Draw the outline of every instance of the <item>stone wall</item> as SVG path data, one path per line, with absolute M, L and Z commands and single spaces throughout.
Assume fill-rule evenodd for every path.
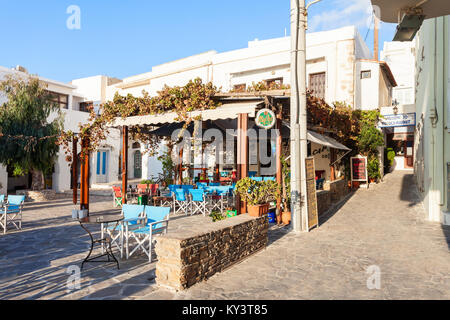
M 159 237 L 156 246 L 156 252 L 158 259 L 156 266 L 156 280 L 158 285 L 178 290 L 186 289 L 196 283 L 207 279 L 216 273 L 220 272 L 243 259 L 266 247 L 268 240 L 268 216 L 254 218 L 244 214 L 213 223 L 209 220 L 197 230 L 182 230 Z
M 324 189 L 330 191 L 331 202 L 335 202 L 339 201 L 345 197 L 349 192 L 348 183 L 345 179 L 340 179 L 342 180 L 337 180 L 328 182 L 324 185 Z
M 317 199 L 318 213 L 320 217 L 323 213 L 324 213 L 329 209 L 331 205 L 331 201 L 330 192 L 326 190 L 318 190 L 316 191 Z

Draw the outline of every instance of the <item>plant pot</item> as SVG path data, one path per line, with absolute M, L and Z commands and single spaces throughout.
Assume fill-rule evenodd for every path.
M 268 204 L 256 205 L 247 205 L 248 214 L 253 217 L 259 217 L 263 215 L 268 213 L 269 208 L 269 204 L 267 203 Z
M 286 225 L 290 224 L 291 220 L 291 212 L 282 212 L 281 215 L 281 219 L 282 223 Z

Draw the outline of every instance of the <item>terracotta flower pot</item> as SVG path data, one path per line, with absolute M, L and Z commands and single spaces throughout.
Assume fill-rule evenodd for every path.
M 257 205 L 247 205 L 248 214 L 253 217 L 259 217 L 263 215 L 268 213 L 269 206 L 268 202 L 267 204 Z
M 282 212 L 281 215 L 281 220 L 283 224 L 288 225 L 291 221 L 291 212 Z

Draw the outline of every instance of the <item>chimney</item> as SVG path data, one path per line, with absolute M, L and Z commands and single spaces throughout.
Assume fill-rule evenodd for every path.
M 21 72 L 28 73 L 27 69 L 24 67 L 20 65 L 18 65 L 15 67 L 11 69 L 17 71 Z

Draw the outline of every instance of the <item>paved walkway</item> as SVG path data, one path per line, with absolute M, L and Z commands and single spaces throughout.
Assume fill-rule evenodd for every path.
M 117 270 L 113 265 L 88 265 L 82 272 L 80 289 L 71 291 L 67 287 L 69 265 L 79 265 L 87 252 L 90 240 L 82 229 L 70 219 L 70 200 L 59 200 L 47 203 L 29 205 L 24 216 L 24 231 L 0 235 L 0 299 L 227 299 L 450 299 L 450 229 L 423 220 L 424 212 L 417 195 L 412 176 L 408 173 L 396 172 L 386 177 L 386 181 L 367 190 L 360 189 L 337 211 L 323 218 L 320 227 L 309 233 L 297 234 L 290 233 L 284 228 L 273 227 L 270 233 L 270 244 L 266 249 L 225 271 L 185 291 L 176 293 L 156 287 L 154 279 L 154 264 L 148 264 L 143 256 L 121 262 L 121 270 Z M 380 289 L 368 290 L 366 268 L 376 265 L 380 271 Z M 95 211 L 110 210 L 112 202 L 97 198 L 91 206 Z M 183 227 L 183 220 L 172 224 L 173 230 Z

